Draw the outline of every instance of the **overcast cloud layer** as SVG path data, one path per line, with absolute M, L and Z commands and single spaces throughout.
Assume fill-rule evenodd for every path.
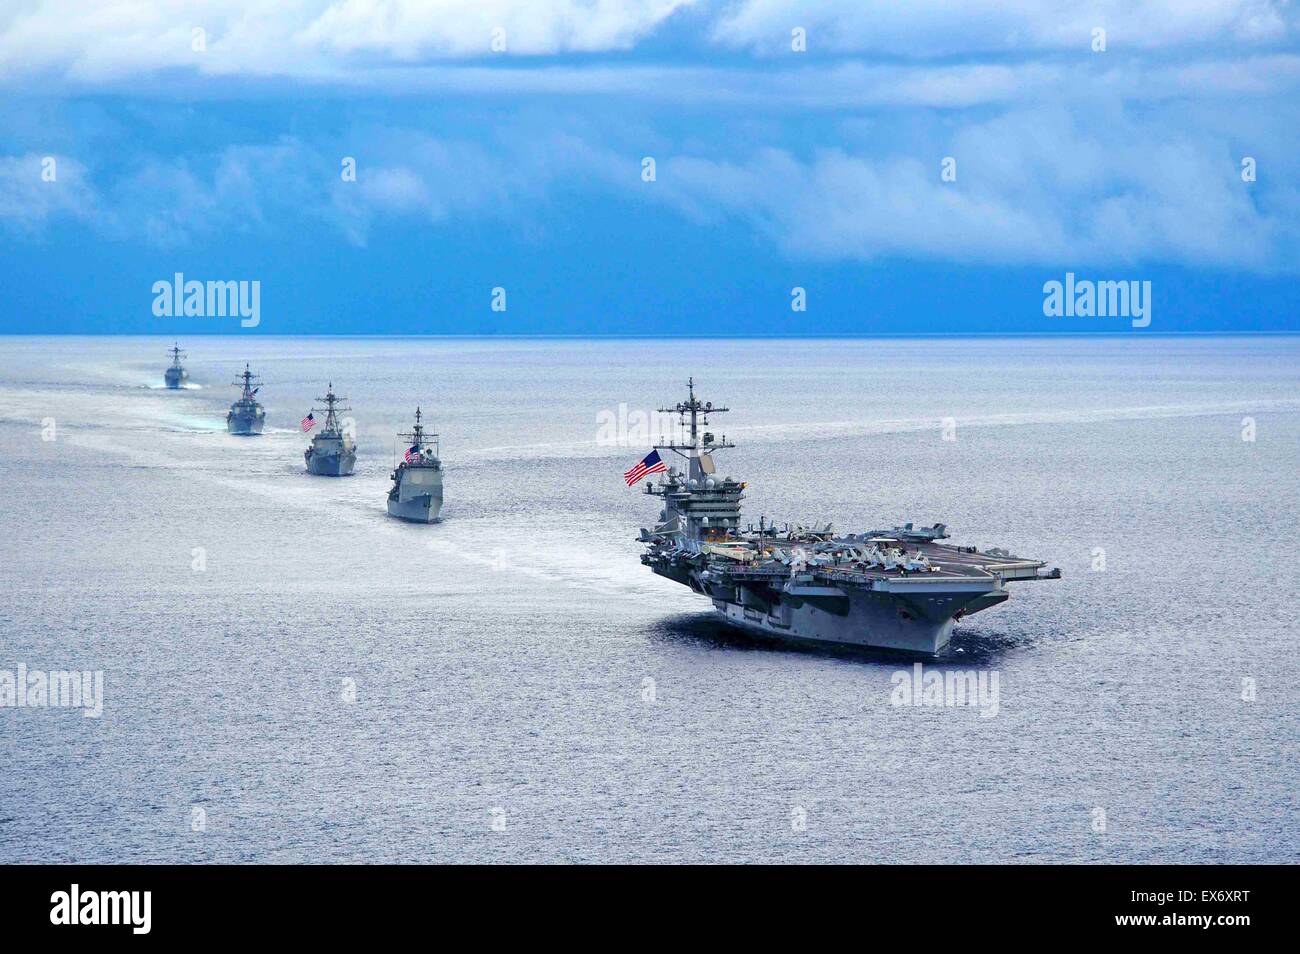
M 968 0 L 957 5 L 947 0 L 824 0 L 812 3 L 789 0 L 744 0 L 728 3 L 685 0 L 287 0 L 272 5 L 252 0 L 154 0 L 150 2 L 59 0 L 7 0 L 0 15 L 0 78 L 8 81 L 39 74 L 91 82 L 181 67 L 212 74 L 357 76 L 384 64 L 494 56 L 493 40 L 504 41 L 502 56 L 520 57 L 623 51 L 668 32 L 678 49 L 706 58 L 712 50 L 738 50 L 771 56 L 789 53 L 792 29 L 806 30 L 808 52 L 865 53 L 904 58 L 1075 50 L 1087 45 L 1094 27 L 1106 28 L 1113 49 L 1154 51 L 1190 46 L 1242 49 L 1277 47 L 1293 37 L 1295 12 L 1285 0 Z M 193 50 L 193 30 L 204 30 L 204 50 Z
M 1280 0 L 1144 0 L 1092 3 L 827 0 L 814 4 L 764 0 L 724 3 L 683 0 L 507 0 L 85 3 L 48 0 L 0 5 L 0 85 L 10 88 L 0 147 L 0 226 L 9 241 L 32 241 L 68 228 L 157 248 L 185 248 L 236 232 L 261 240 L 310 227 L 344 245 L 363 248 L 386 221 L 449 223 L 468 216 L 520 233 L 543 229 L 553 203 L 632 203 L 692 229 L 740 230 L 788 261 L 871 261 L 894 256 L 962 264 L 1169 263 L 1270 274 L 1295 270 L 1300 248 L 1300 58 L 1295 49 L 1295 10 Z M 282 128 L 257 120 L 265 102 L 337 101 L 341 119 Z M 427 108 L 463 111 L 452 121 L 414 121 L 405 111 Z M 341 157 L 358 157 L 357 183 L 339 180 Z M 58 161 L 57 189 L 40 177 L 45 157 Z M 644 156 L 656 157 L 657 182 L 641 179 Z M 794 28 L 806 30 L 807 53 L 790 49 Z M 1092 50 L 1094 27 L 1106 29 L 1107 51 Z M 955 159 L 956 182 L 940 178 L 944 157 Z M 203 112 L 203 102 L 224 103 L 219 120 Z M 1247 159 L 1257 167 L 1257 181 L 1242 179 Z M 496 29 L 507 49 L 491 52 Z

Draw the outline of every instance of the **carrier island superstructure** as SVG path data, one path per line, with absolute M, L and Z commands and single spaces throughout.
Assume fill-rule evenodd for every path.
M 679 456 L 685 468 L 670 467 L 661 483 L 648 483 L 644 491 L 664 500 L 656 527 L 641 530 L 640 539 L 647 547 L 640 560 L 655 572 L 709 598 L 726 622 L 750 632 L 784 641 L 860 647 L 933 655 L 947 647 L 955 621 L 1008 600 L 1006 583 L 1059 578 L 1059 570 L 1046 571 L 1044 562 L 1016 557 L 998 549 L 985 550 L 942 543 L 949 536 L 943 523 L 915 529 L 911 523 L 891 529 L 839 535 L 830 525 L 777 527 L 764 520 L 741 529 L 740 504 L 747 484 L 716 475 L 714 454 L 736 446 L 706 430 L 709 416 L 729 410 L 697 399 L 691 378 L 687 400 L 659 411 L 677 415 L 685 437 L 654 448 Z

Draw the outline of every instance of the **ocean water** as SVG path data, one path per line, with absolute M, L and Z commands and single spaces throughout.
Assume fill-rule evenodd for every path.
M 1297 502 L 1300 484 L 1300 338 L 1108 338 L 804 341 L 459 340 L 199 338 L 186 341 L 193 388 L 160 389 L 168 339 L 0 338 L 0 669 L 103 671 L 102 717 L 66 708 L 0 708 L 0 862 L 715 862 L 1282 862 L 1298 860 Z M 997 673 L 998 708 L 892 705 L 898 659 L 776 648 L 734 636 L 713 621 L 708 602 L 642 568 L 635 533 L 655 518 L 658 502 L 624 486 L 620 475 L 648 449 L 639 414 L 680 399 L 692 374 L 704 398 L 732 408 L 712 425 L 737 443 L 719 469 L 749 482 L 746 514 L 862 528 L 945 521 L 956 542 L 1001 547 L 1060 566 L 1062 581 L 1016 585 L 1010 602 L 962 621 L 939 671 Z M 443 523 L 413 527 L 386 517 L 388 472 L 417 402 L 441 436 L 447 488 Z M 330 380 L 350 401 L 361 453 L 355 476 L 334 480 L 305 475 L 298 422 Z M 268 433 L 254 439 L 226 435 L 223 418 L 245 360 L 265 378 Z

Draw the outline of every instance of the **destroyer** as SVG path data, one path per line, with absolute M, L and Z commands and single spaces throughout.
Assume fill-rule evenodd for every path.
M 242 388 L 241 396 L 231 407 L 227 416 L 227 425 L 229 433 L 241 435 L 254 435 L 262 433 L 266 410 L 254 399 L 261 386 L 261 380 L 251 372 L 247 363 L 245 371 L 233 382 L 235 386 Z
M 443 501 L 443 472 L 439 454 L 438 434 L 426 438 L 421 422 L 421 411 L 417 406 L 413 431 L 397 435 L 410 441 L 402 462 L 398 464 L 391 476 L 394 482 L 388 493 L 387 505 L 388 513 L 397 518 L 413 522 L 432 523 L 438 519 Z
M 172 365 L 165 370 L 165 384 L 168 389 L 181 389 L 188 381 L 188 373 L 181 363 L 181 357 L 187 357 L 186 353 L 179 349 L 178 344 L 174 342 L 174 347 L 168 353 L 172 358 Z
M 339 426 L 337 411 L 350 411 L 350 408 L 336 406 L 347 398 L 337 397 L 332 390 L 332 381 L 328 386 L 326 397 L 317 399 L 325 404 L 325 420 L 320 431 L 313 439 L 312 444 L 305 452 L 306 465 L 309 472 L 316 475 L 331 476 L 345 476 L 352 473 L 356 459 L 355 443 L 351 435 Z M 314 423 L 317 409 L 313 408 L 307 419 Z
M 736 446 L 706 430 L 709 416 L 729 410 L 698 400 L 690 380 L 687 400 L 663 411 L 677 415 L 687 440 L 660 445 L 624 477 L 633 484 L 648 472 L 667 472 L 662 484 L 648 483 L 645 492 L 663 498 L 664 506 L 654 530 L 641 529 L 640 539 L 647 547 L 640 560 L 655 572 L 708 597 L 727 623 L 761 635 L 782 640 L 936 654 L 947 647 L 955 621 L 1008 600 L 1007 582 L 1059 578 L 1060 570 L 1045 571 L 1043 562 L 1015 557 L 999 549 L 982 550 L 940 543 L 949 536 L 943 523 L 915 529 L 911 523 L 892 529 L 840 535 L 828 524 L 813 527 L 767 524 L 740 528 L 740 504 L 746 484 L 715 475 L 714 453 Z M 685 460 L 685 470 L 666 467 L 656 455 L 660 451 L 669 451 Z

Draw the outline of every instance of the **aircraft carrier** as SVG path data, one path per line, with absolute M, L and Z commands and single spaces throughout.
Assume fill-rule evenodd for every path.
M 747 484 L 716 475 L 714 454 L 736 446 L 706 430 L 709 416 L 729 410 L 699 400 L 690 379 L 687 400 L 659 411 L 677 415 L 685 436 L 682 441 L 654 446 L 682 458 L 684 468 L 668 467 L 661 483 L 648 482 L 644 492 L 664 499 L 656 527 L 639 531 L 646 548 L 640 560 L 655 572 L 709 598 L 727 624 L 779 641 L 877 649 L 932 656 L 946 649 L 956 621 L 1008 600 L 1007 583 L 1060 578 L 1059 569 L 1046 570 L 1044 562 L 1016 557 L 1003 550 L 950 545 L 944 524 L 915 528 L 910 523 L 890 529 L 838 535 L 829 524 L 813 526 L 740 525 L 740 502 Z M 640 479 L 635 468 L 626 476 L 631 484 Z

